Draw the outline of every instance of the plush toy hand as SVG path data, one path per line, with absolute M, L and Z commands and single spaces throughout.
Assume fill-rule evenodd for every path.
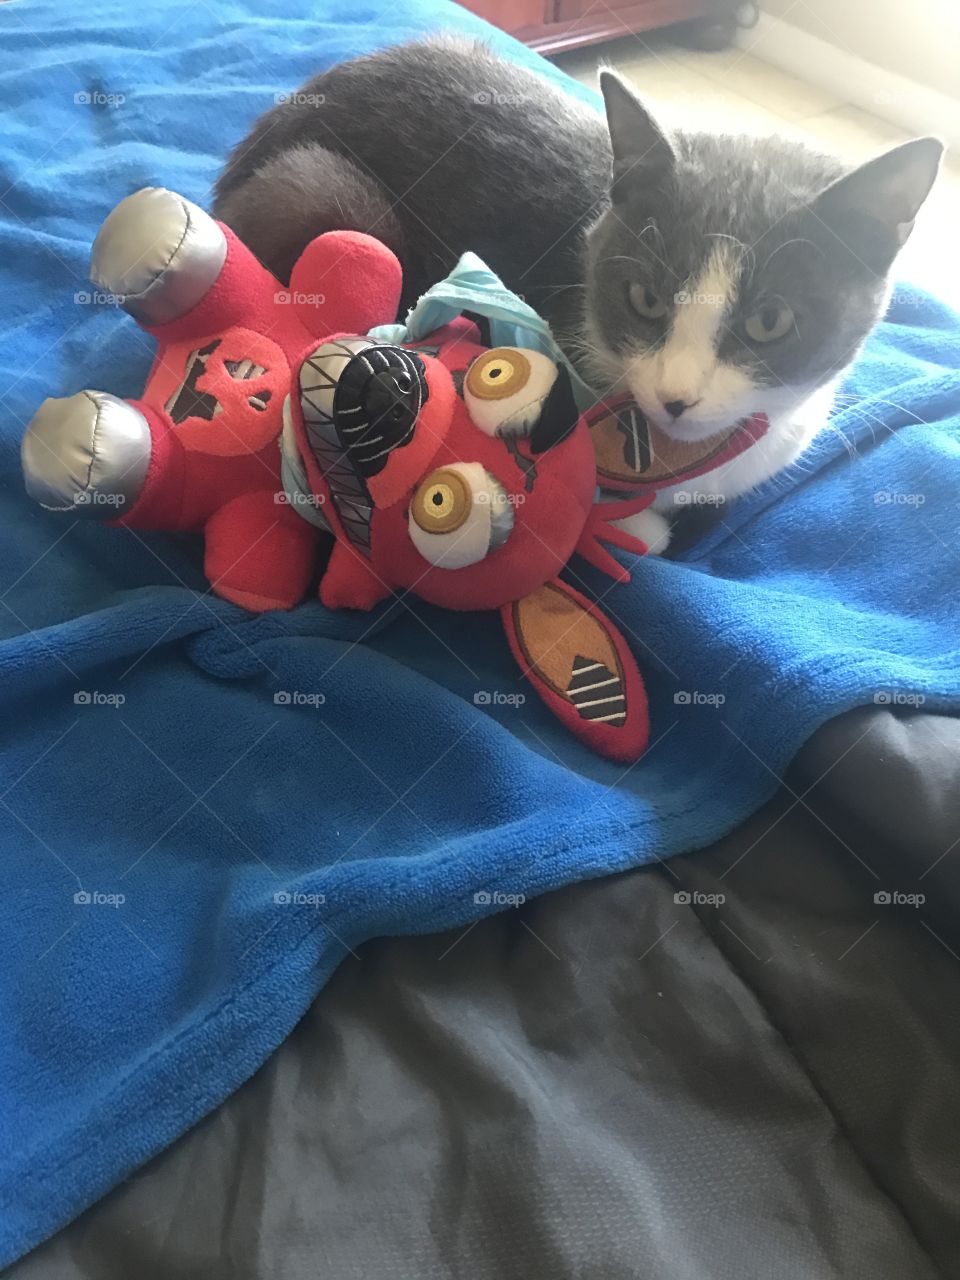
M 104 392 L 84 391 L 67 398 L 47 398 L 34 418 L 23 441 L 21 454 L 27 492 L 45 509 L 102 519 L 115 518 L 134 505 L 145 480 L 151 454 L 150 426 L 143 415 L 126 402 Z
M 117 302 L 143 326 L 151 329 L 179 319 L 206 297 L 220 275 L 229 245 L 221 227 L 193 202 L 163 188 L 144 188 L 129 196 L 113 209 L 102 225 L 92 248 L 90 278 L 106 293 L 116 296 Z
M 204 211 L 184 198 L 162 188 L 145 188 L 124 199 L 106 218 L 95 241 L 91 257 L 90 278 L 145 327 L 169 324 L 186 314 L 206 297 L 223 269 L 228 246 L 223 230 Z M 85 390 L 65 399 L 48 398 L 30 424 L 21 450 L 27 492 L 45 508 L 101 519 L 118 517 L 133 507 L 144 483 L 152 453 L 149 421 L 133 406 L 105 392 Z
M 46 399 L 30 424 L 21 448 L 26 489 L 43 507 L 144 529 L 194 530 L 205 534 L 205 571 L 216 593 L 251 609 L 289 608 L 302 598 L 313 574 L 316 530 L 281 500 L 279 443 L 283 405 L 291 390 L 292 371 L 315 338 L 279 283 L 231 233 L 186 199 L 160 188 L 148 188 L 125 199 L 106 219 L 92 248 L 91 277 L 158 340 L 158 352 L 141 399 L 128 403 L 101 391 L 86 390 L 64 399 Z

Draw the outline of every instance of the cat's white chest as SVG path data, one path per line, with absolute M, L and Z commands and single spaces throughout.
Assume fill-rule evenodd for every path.
M 826 427 L 835 391 L 833 384 L 820 389 L 801 404 L 779 414 L 770 414 L 770 425 L 765 435 L 742 454 L 712 471 L 660 491 L 651 509 L 617 523 L 629 532 L 646 541 L 652 554 L 661 554 L 669 547 L 671 521 L 691 507 L 710 507 L 722 514 L 723 509 L 738 498 L 755 489 L 798 459 L 820 431 Z

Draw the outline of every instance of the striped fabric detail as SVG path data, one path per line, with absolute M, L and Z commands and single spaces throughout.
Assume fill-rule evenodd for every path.
M 344 366 L 356 353 L 356 345 L 340 342 L 326 344 L 305 361 L 300 370 L 300 400 L 309 441 L 344 529 L 353 544 L 367 551 L 370 547 L 370 526 L 373 504 L 363 480 L 352 464 L 347 450 L 341 441 L 334 422 L 332 402 L 339 374 Z M 332 349 L 341 355 L 338 361 Z
M 631 470 L 641 474 L 649 470 L 652 460 L 649 434 L 646 418 L 638 407 L 632 404 L 619 409 L 616 413 L 618 429 L 624 437 L 624 461 Z
M 589 721 L 622 724 L 626 721 L 625 695 L 620 677 L 612 672 L 602 663 L 577 655 L 574 659 L 571 678 L 566 691 L 568 696 L 582 718 Z

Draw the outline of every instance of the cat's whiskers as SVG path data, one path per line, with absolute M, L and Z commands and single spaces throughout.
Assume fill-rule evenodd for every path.
M 756 258 L 754 246 L 748 244 L 740 238 L 730 233 L 720 232 L 706 232 L 706 238 L 725 239 L 730 241 L 741 250 L 739 264 L 744 274 L 750 275 L 755 268 Z
M 594 367 L 601 369 L 604 377 L 610 376 L 612 372 L 620 367 L 613 353 L 591 340 L 584 329 L 565 336 L 562 344 L 565 351 L 576 364 L 578 356 L 586 357 Z M 617 379 L 618 382 L 624 375 L 621 369 Z
M 884 434 L 889 438 L 896 436 L 896 429 L 891 427 L 882 417 L 860 398 L 846 393 L 838 397 L 838 401 L 847 400 L 846 404 L 838 404 L 841 411 L 854 417 L 857 424 L 869 428 L 871 441 L 875 443 Z M 848 441 L 842 430 L 831 420 L 826 426 L 842 438 L 848 447 L 848 451 L 853 458 L 859 456 L 856 445 Z M 882 403 L 909 413 L 909 411 L 879 397 L 870 397 Z M 922 418 L 916 420 L 922 422 Z
M 572 283 L 551 286 L 541 291 L 549 295 L 565 290 L 576 289 L 585 290 L 589 287 L 584 283 L 570 282 Z
M 919 424 L 926 425 L 928 421 L 921 417 L 905 406 L 871 393 L 867 399 L 871 403 L 882 404 L 906 414 Z M 837 399 L 846 398 L 850 400 L 850 408 L 859 405 L 865 405 L 864 398 L 847 393 L 842 393 Z

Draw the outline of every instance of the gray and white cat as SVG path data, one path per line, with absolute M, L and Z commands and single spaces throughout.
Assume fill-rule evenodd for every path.
M 855 169 L 790 141 L 665 130 L 614 72 L 601 74 L 607 121 L 539 75 L 506 62 L 480 44 L 438 39 L 399 46 L 332 67 L 266 113 L 233 152 L 217 186 L 214 209 L 282 279 L 312 235 L 344 226 L 369 231 L 393 247 L 404 267 L 404 310 L 471 248 L 546 318 L 579 371 L 602 394 L 628 390 L 649 419 L 675 440 L 708 440 L 750 414 L 765 412 L 771 424 L 765 437 L 718 472 L 663 492 L 655 505 L 662 514 L 681 510 L 677 496 L 725 501 L 741 495 L 794 461 L 827 421 L 835 384 L 884 310 L 891 267 L 937 174 L 943 146 L 933 137 L 911 141 Z M 652 510 L 629 524 L 655 551 L 666 549 L 670 524 Z

